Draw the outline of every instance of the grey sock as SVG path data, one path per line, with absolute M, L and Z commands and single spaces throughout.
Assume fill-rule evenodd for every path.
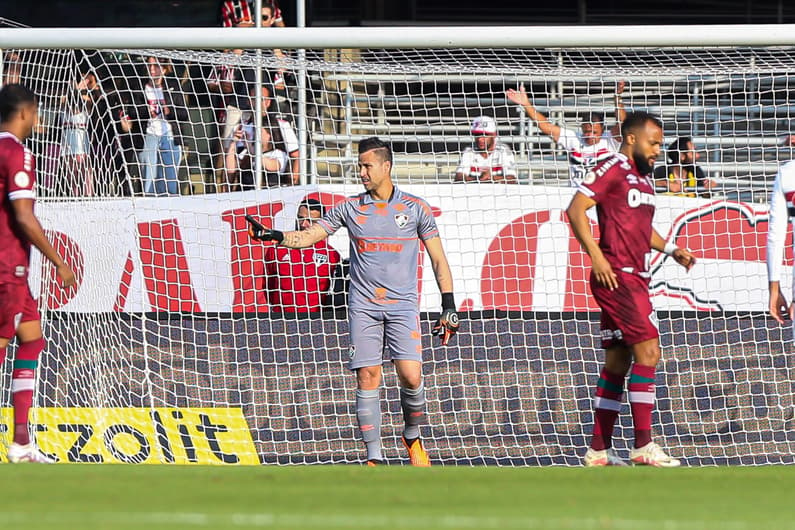
M 404 425 L 403 437 L 410 440 L 420 437 L 419 426 L 425 419 L 425 407 L 426 403 L 424 385 L 422 381 L 417 389 L 400 388 L 400 394 L 401 406 L 403 411 L 405 426 Z
M 367 460 L 383 460 L 381 442 L 381 422 L 380 389 L 368 390 L 356 389 L 356 410 L 359 429 L 367 450 Z

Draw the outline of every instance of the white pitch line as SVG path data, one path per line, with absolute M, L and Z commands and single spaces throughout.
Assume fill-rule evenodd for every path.
M 639 520 L 616 517 L 588 518 L 542 518 L 534 517 L 476 516 L 344 515 L 249 513 L 220 514 L 195 512 L 74 512 L 54 513 L 0 512 L 0 526 L 46 524 L 54 528 L 90 528 L 94 525 L 128 527 L 143 527 L 147 525 L 224 528 L 229 527 L 254 528 L 366 528 L 370 529 L 385 528 L 492 529 L 551 529 L 602 530 L 607 529 L 626 530 L 701 530 L 709 528 L 720 528 L 724 530 L 749 530 L 758 526 L 740 522 L 722 521 Z M 782 521 L 785 526 L 792 522 Z

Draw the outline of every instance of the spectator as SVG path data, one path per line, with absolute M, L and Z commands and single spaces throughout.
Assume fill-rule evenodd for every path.
M 216 171 L 216 181 L 221 191 L 228 186 L 228 178 L 224 173 L 226 153 L 233 142 L 233 137 L 239 126 L 244 113 L 250 113 L 251 109 L 249 94 L 250 84 L 254 82 L 255 77 L 253 69 L 239 66 L 239 58 L 243 53 L 243 49 L 227 50 L 230 55 L 227 64 L 214 66 L 210 73 L 207 85 L 208 90 L 214 94 L 213 101 L 219 132 L 219 139 L 214 167 Z
M 19 54 L 15 52 L 6 52 L 3 58 L 3 72 L 2 85 L 21 83 L 22 75 L 22 62 Z
M 499 182 L 516 183 L 516 165 L 513 153 L 508 146 L 497 140 L 497 128 L 495 120 L 489 116 L 480 116 L 473 121 L 471 132 L 475 139 L 474 147 L 467 147 L 462 154 L 455 176 L 455 182 L 470 182 L 474 181 L 487 182 Z
M 95 76 L 89 72 L 84 72 L 62 99 L 63 108 L 60 118 L 60 122 L 62 130 L 59 157 L 59 175 L 57 191 L 66 196 L 75 197 L 86 197 L 94 195 L 94 182 L 92 158 L 90 154 L 89 125 L 95 94 L 98 89 Z
M 99 161 L 106 170 L 101 181 L 98 177 L 96 184 L 99 194 L 110 196 L 129 196 L 132 190 L 125 161 L 125 141 L 135 125 L 129 114 L 132 105 L 125 103 L 125 98 L 119 89 L 120 85 L 119 80 L 111 78 L 109 70 L 105 68 L 95 75 L 98 89 L 93 92 L 93 105 L 90 120 L 90 136 L 92 151 L 92 159 Z
M 795 135 L 790 134 L 786 134 L 779 139 L 779 145 L 783 147 L 791 148 L 795 147 Z
M 248 0 L 225 0 L 221 2 L 220 11 L 221 26 L 226 27 L 235 27 L 242 20 L 253 20 L 253 15 L 255 7 L 255 2 Z M 270 25 L 274 25 L 278 27 L 285 27 L 281 11 L 276 0 L 265 0 L 261 3 L 263 10 L 267 7 L 270 8 L 272 15 Z M 263 26 L 265 24 L 263 19 Z
M 221 3 L 220 12 L 221 26 L 226 27 L 247 27 L 256 25 L 254 21 L 255 2 L 248 0 L 226 0 Z M 264 0 L 261 3 L 261 27 L 286 27 L 277 1 Z M 280 69 L 273 76 L 273 86 L 280 91 L 285 89 L 284 80 L 284 70 Z M 286 55 L 279 49 L 273 49 L 274 55 L 282 60 Z
M 330 288 L 332 280 L 332 274 L 341 261 L 339 253 L 324 239 L 307 248 L 296 249 L 273 245 L 266 250 L 265 261 L 267 295 L 270 311 L 287 313 L 320 311 L 324 307 L 330 308 Z M 324 207 L 317 199 L 307 198 L 300 204 L 296 221 L 296 230 L 305 230 L 317 222 L 325 213 Z
M 142 115 L 146 118 L 144 144 L 139 156 L 144 180 L 143 191 L 145 195 L 179 195 L 178 169 L 181 159 L 179 121 L 187 120 L 187 111 L 182 94 L 181 87 L 176 79 L 167 75 L 168 70 L 161 65 L 160 60 L 151 55 L 147 60 L 149 79 L 143 87 L 144 102 Z
M 701 156 L 695 149 L 692 139 L 688 137 L 679 137 L 667 147 L 667 157 L 670 164 L 655 168 L 653 175 L 656 187 L 664 189 L 667 194 L 674 194 L 682 196 L 693 197 L 700 195 L 708 198 L 717 184 L 714 180 L 708 178 L 701 167 L 695 164 Z
M 117 196 L 125 194 L 124 185 L 129 189 L 126 179 L 122 174 L 125 168 L 120 162 L 122 154 L 119 140 L 121 133 L 130 132 L 132 123 L 121 105 L 119 96 L 115 90 L 107 94 L 101 82 L 102 79 L 109 81 L 109 86 L 113 88 L 114 84 L 109 78 L 109 71 L 105 68 L 95 70 L 90 66 L 85 69 L 79 89 L 88 114 L 87 134 L 89 145 L 89 159 L 93 168 L 93 186 L 95 194 L 101 196 Z
M 143 149 L 143 137 L 141 129 L 149 121 L 147 116 L 137 116 L 140 107 L 134 103 L 142 89 L 139 85 L 135 90 L 130 85 L 131 81 L 136 83 L 136 75 L 125 75 L 124 70 L 112 73 L 108 72 L 107 76 L 109 91 L 106 98 L 108 105 L 108 119 L 112 121 L 115 129 L 114 139 L 111 143 L 112 165 L 114 175 L 111 179 L 111 186 L 116 186 L 117 194 L 123 196 L 137 195 L 142 194 L 140 169 L 136 154 Z
M 589 113 L 581 117 L 582 122 L 580 132 L 551 123 L 546 116 L 537 110 L 530 102 L 523 84 L 518 91 L 512 89 L 506 90 L 506 95 L 509 100 L 523 107 L 528 116 L 537 123 L 539 130 L 548 136 L 569 153 L 570 169 L 570 180 L 572 186 L 578 186 L 582 181 L 586 173 L 598 163 L 617 151 L 620 143 L 620 125 L 626 114 L 621 97 L 625 85 L 624 81 L 618 81 L 616 88 L 615 98 L 616 114 L 616 122 L 610 130 L 605 130 L 603 114 L 594 112 Z
M 266 84 L 262 86 L 262 128 L 261 137 L 263 174 L 264 178 L 259 181 L 261 185 L 267 187 L 298 184 L 300 179 L 299 170 L 299 147 L 295 131 L 287 121 L 270 112 L 272 100 L 270 86 Z M 222 191 L 236 191 L 239 185 L 240 189 L 255 189 L 257 181 L 254 176 L 256 146 L 254 113 L 248 112 L 243 114 L 241 123 L 234 134 L 234 141 L 227 147 L 225 164 L 229 187 L 222 186 Z M 252 108 L 256 106 L 253 100 L 256 93 L 256 87 L 251 87 L 252 100 L 250 104 Z

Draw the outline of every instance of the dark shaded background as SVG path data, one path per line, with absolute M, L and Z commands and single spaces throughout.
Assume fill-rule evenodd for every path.
M 646 2 L 623 0 L 558 0 L 535 6 L 536 2 L 490 2 L 466 0 L 306 0 L 307 25 L 321 26 L 399 24 L 507 24 L 527 25 L 542 24 L 750 24 L 795 23 L 795 3 L 784 0 L 693 0 L 689 1 L 661 0 Z M 216 26 L 219 0 L 36 0 L 29 2 L 2 0 L 0 4 L 0 16 L 37 27 L 82 26 Z M 296 8 L 293 0 L 280 1 L 288 25 L 295 25 Z

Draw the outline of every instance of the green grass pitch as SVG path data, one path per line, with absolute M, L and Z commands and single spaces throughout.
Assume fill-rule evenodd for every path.
M 663 469 L 639 468 L 556 468 L 436 467 L 427 469 L 393 466 L 370 468 L 357 466 L 223 467 L 92 465 L 1 465 L 0 529 L 174 529 L 178 528 L 373 529 L 700 529 L 705 528 L 726 529 L 795 528 L 795 469 L 784 466 Z

